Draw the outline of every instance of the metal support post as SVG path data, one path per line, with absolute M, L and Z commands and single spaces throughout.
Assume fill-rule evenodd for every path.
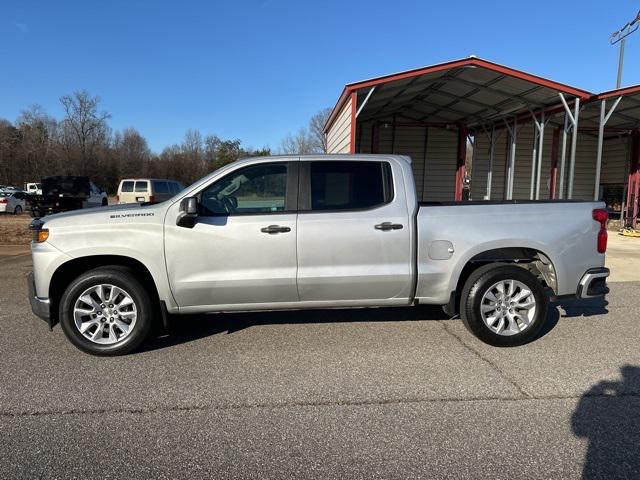
M 598 136 L 597 152 L 594 194 L 594 199 L 595 201 L 599 200 L 600 179 L 601 173 L 602 154 L 603 146 L 604 129 L 606 124 L 623 97 L 619 96 L 615 101 L 608 113 L 606 110 L 606 99 L 601 100 L 600 117 Z
M 534 199 L 538 200 L 540 195 L 540 191 L 541 171 L 544 142 L 545 116 L 544 109 L 541 113 L 540 122 L 531 110 L 529 110 L 535 126 L 536 130 L 534 138 L 534 143 L 532 155 L 532 166 L 530 190 L 530 199 Z
M 541 169 L 542 164 L 543 150 L 544 144 L 545 122 L 545 115 L 543 110 L 541 116 L 541 120 L 539 126 L 539 137 L 538 156 L 537 167 L 536 182 L 536 186 L 535 199 L 539 201 L 540 195 Z
M 507 121 L 503 119 L 507 130 L 509 133 L 509 152 L 507 160 L 507 179 L 505 197 L 507 200 L 511 200 L 513 195 L 513 189 L 515 165 L 515 159 L 517 143 L 517 120 L 515 117 L 513 127 L 510 126 Z
M 559 128 L 554 128 L 553 131 L 552 143 L 551 152 L 551 162 L 549 186 L 549 199 L 555 199 L 556 197 L 557 175 L 558 157 L 559 144 L 560 136 L 560 130 Z
M 538 155 L 537 149 L 538 145 L 539 133 L 540 131 L 536 121 L 535 127 L 533 144 L 532 151 L 531 173 L 530 182 L 530 200 L 534 200 L 535 183 L 536 167 L 536 163 Z
M 485 133 L 489 142 L 489 149 L 488 153 L 489 157 L 488 162 L 488 168 L 486 184 L 486 191 L 485 200 L 491 200 L 492 186 L 492 181 L 493 167 L 495 148 L 496 139 L 495 130 L 495 123 L 491 125 L 491 130 L 489 133 L 483 125 Z M 474 157 L 475 155 L 475 145 L 474 147 Z
M 455 201 L 462 201 L 464 186 L 466 155 L 467 128 L 463 126 L 458 126 L 458 140 L 457 163 L 455 178 Z
M 560 171 L 560 175 L 558 193 L 558 198 L 563 200 L 564 192 L 565 169 L 566 151 L 568 131 L 570 127 L 569 122 L 569 116 L 565 113 L 563 129 L 562 137 L 561 152 Z
M 573 193 L 574 173 L 578 131 L 578 120 L 580 108 L 580 98 L 576 96 L 573 115 L 562 93 L 558 93 L 568 116 L 572 124 L 572 131 L 571 146 L 569 170 L 569 174 L 567 194 L 567 199 L 572 199 Z

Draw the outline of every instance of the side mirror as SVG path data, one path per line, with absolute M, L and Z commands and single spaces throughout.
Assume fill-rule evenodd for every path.
M 187 228 L 193 228 L 197 217 L 198 207 L 198 202 L 196 197 L 189 197 L 182 200 L 180 206 L 180 212 L 177 219 L 176 224 L 179 226 Z

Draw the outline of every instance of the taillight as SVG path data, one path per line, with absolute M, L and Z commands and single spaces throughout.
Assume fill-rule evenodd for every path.
M 597 236 L 597 249 L 598 253 L 605 253 L 607 246 L 607 240 L 608 236 L 606 228 L 609 216 L 607 209 L 594 209 L 592 212 L 592 219 L 600 223 L 600 229 Z
M 116 195 L 116 203 L 119 202 L 119 195 Z
M 155 201 L 155 195 L 154 197 L 153 195 L 149 197 L 149 201 L 150 203 L 154 203 Z
M 0 204 L 7 204 L 8 202 L 6 198 L 2 198 L 1 200 L 0 198 Z

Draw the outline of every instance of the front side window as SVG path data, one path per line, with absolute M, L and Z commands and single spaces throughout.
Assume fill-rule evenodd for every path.
M 311 210 L 348 210 L 372 208 L 385 203 L 391 199 L 390 172 L 388 163 L 384 162 L 354 161 L 319 161 L 310 163 L 311 203 Z
M 201 193 L 200 204 L 201 214 L 206 216 L 242 214 L 259 214 L 279 212 L 285 211 L 287 176 L 287 163 L 278 163 L 276 164 L 261 164 L 249 166 L 232 173 L 211 185 Z

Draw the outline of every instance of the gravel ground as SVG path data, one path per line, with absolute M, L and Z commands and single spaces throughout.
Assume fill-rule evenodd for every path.
M 0 353 L 0 478 L 543 478 L 640 478 L 640 322 L 639 283 L 613 283 L 608 300 L 584 305 L 574 301 L 551 309 L 546 333 L 534 343 L 514 349 L 496 349 L 480 343 L 467 332 L 459 320 L 447 320 L 438 308 L 355 310 L 214 315 L 182 318 L 173 335 L 150 339 L 139 353 L 117 358 L 94 358 L 73 349 L 57 326 L 52 332 L 29 312 L 22 276 L 30 267 L 28 257 L 0 258 Z

